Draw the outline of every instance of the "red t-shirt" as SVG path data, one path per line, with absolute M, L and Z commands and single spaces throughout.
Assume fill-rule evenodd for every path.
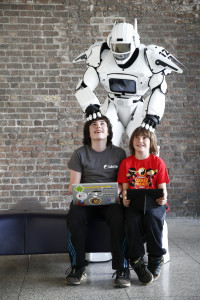
M 165 163 L 161 158 L 155 155 L 151 155 L 147 158 L 143 160 L 137 160 L 133 154 L 122 161 L 119 171 L 118 176 L 118 183 L 129 183 L 129 188 L 134 189 L 142 189 L 142 188 L 146 189 L 150 188 L 151 189 L 158 188 L 158 184 L 165 183 L 169 183 L 169 179 Z

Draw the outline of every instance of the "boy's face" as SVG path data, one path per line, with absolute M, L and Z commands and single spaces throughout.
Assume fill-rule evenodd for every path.
M 148 137 L 140 135 L 141 136 L 136 136 L 138 135 L 134 136 L 133 142 L 133 146 L 135 150 L 135 152 L 143 153 L 148 154 L 150 150 L 150 139 Z
M 103 120 L 94 120 L 89 127 L 89 129 L 91 141 L 96 139 L 101 140 L 106 139 L 107 142 L 108 132 L 108 128 L 107 123 Z

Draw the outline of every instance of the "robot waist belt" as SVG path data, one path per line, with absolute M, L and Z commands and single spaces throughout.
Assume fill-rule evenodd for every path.
M 142 97 L 138 99 L 128 98 L 123 98 L 114 96 L 113 98 L 113 96 L 109 96 L 109 99 L 114 102 L 114 104 L 121 106 L 132 106 L 134 102 L 135 103 L 140 102 L 144 102 L 143 98 Z

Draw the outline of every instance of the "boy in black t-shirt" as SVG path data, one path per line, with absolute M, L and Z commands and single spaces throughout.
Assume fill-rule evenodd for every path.
M 67 217 L 67 223 L 69 231 L 69 252 L 71 264 L 66 279 L 66 284 L 77 285 L 88 278 L 85 271 L 86 262 L 85 259 L 85 241 L 87 230 L 87 225 L 90 220 L 97 217 L 102 217 L 106 222 L 110 229 L 112 261 L 112 268 L 115 270 L 116 278 L 114 282 L 114 287 L 125 287 L 130 286 L 130 273 L 126 259 L 124 258 L 123 245 L 125 236 L 124 225 L 124 209 L 122 205 L 116 204 L 97 206 L 75 206 L 71 202 L 69 213 Z M 70 170 L 70 178 L 69 191 L 72 192 L 72 184 L 95 182 L 117 182 L 118 169 L 122 160 L 126 157 L 125 151 L 121 148 L 117 147 L 112 144 L 112 130 L 109 118 L 102 116 L 86 122 L 84 128 L 84 133 L 83 146 L 77 149 L 73 154 L 69 162 L 68 166 Z

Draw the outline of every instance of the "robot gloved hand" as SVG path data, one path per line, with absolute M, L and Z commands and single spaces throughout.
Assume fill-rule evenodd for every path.
M 100 109 L 100 105 L 96 104 L 91 104 L 86 108 L 85 113 L 86 117 L 88 121 L 94 119 L 98 118 L 96 117 L 101 117 L 102 113 L 101 115 Z
M 143 121 L 141 126 L 144 127 L 151 132 L 154 132 L 157 124 L 159 124 L 159 120 L 160 118 L 158 116 L 154 115 L 147 114 Z

